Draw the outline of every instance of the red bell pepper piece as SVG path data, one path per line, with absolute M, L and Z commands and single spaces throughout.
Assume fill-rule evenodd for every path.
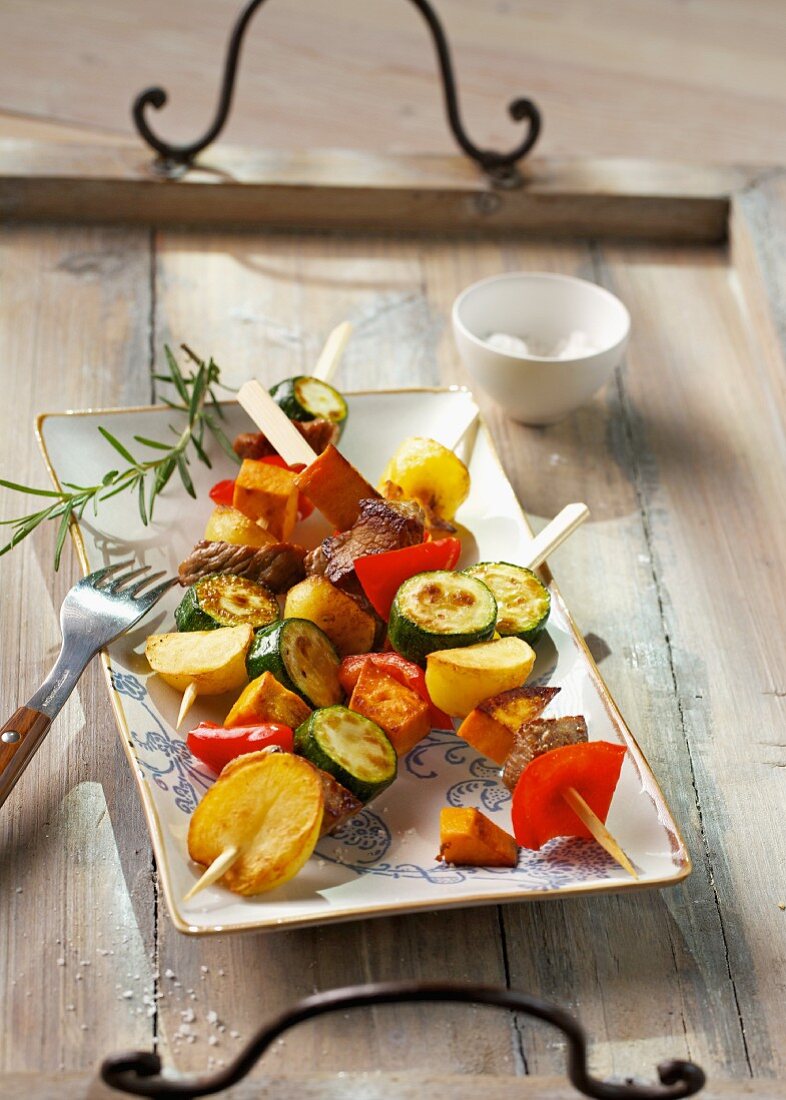
M 204 762 L 216 773 L 220 773 L 226 764 L 241 755 L 258 751 L 270 745 L 276 745 L 286 752 L 294 752 L 294 734 L 290 727 L 282 723 L 268 722 L 253 726 L 238 727 L 227 729 L 210 722 L 203 722 L 187 734 L 187 745 L 192 754 Z
M 209 494 L 210 499 L 217 505 L 232 505 L 235 483 L 235 479 L 227 479 L 218 482 L 210 489 Z
M 365 662 L 372 661 L 377 667 L 417 693 L 429 705 L 432 728 L 447 730 L 453 730 L 453 723 L 449 716 L 433 705 L 429 696 L 425 681 L 425 671 L 394 652 L 388 653 L 370 653 L 348 656 L 342 660 L 339 670 L 339 679 L 342 687 L 348 696 L 352 694 Z
M 274 454 L 261 459 L 263 462 L 298 473 L 305 469 L 305 464 L 301 463 L 287 464 L 280 455 Z M 301 521 L 309 517 L 314 510 L 314 506 L 303 493 L 298 494 L 298 520 Z
M 461 541 L 454 537 L 446 537 L 387 552 L 359 557 L 354 562 L 355 570 L 366 595 L 379 615 L 386 620 L 389 618 L 391 605 L 398 589 L 403 582 L 421 572 L 453 569 L 457 563 L 461 552 Z
M 623 745 L 597 741 L 563 746 L 537 756 L 524 769 L 513 794 L 512 821 L 514 834 L 520 846 L 535 850 L 554 837 L 562 836 L 591 837 L 589 830 L 563 798 L 562 793 L 570 787 L 576 789 L 600 820 L 605 823 L 626 751 Z

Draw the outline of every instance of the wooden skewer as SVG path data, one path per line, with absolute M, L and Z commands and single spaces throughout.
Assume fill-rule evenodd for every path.
M 183 897 L 182 902 L 187 901 L 222 877 L 240 855 L 240 850 L 235 846 L 229 846 L 213 861 L 198 880 Z
M 535 569 L 539 565 L 589 517 L 589 510 L 585 503 L 573 503 L 565 506 L 551 522 L 534 538 L 525 551 L 524 558 L 521 564 L 531 569 Z
M 278 453 L 289 466 L 298 463 L 310 465 L 318 456 L 295 427 L 283 411 L 258 381 L 252 380 L 245 383 L 238 392 L 238 401 L 254 422 L 264 434 Z
M 176 729 L 179 729 L 186 715 L 193 705 L 196 700 L 198 693 L 197 685 L 195 681 L 191 681 L 187 687 L 183 695 L 176 723 Z
M 329 335 L 313 372 L 313 377 L 329 384 L 341 361 L 347 343 L 352 333 L 352 325 L 348 322 L 341 322 Z
M 639 876 L 628 857 L 617 841 L 575 788 L 571 787 L 562 792 L 562 797 L 585 825 L 595 839 L 612 857 L 620 866 L 634 878 L 638 880 Z
M 480 413 L 477 409 L 469 422 L 463 427 L 452 445 L 446 445 L 448 449 L 455 453 L 467 465 L 473 448 L 480 422 Z

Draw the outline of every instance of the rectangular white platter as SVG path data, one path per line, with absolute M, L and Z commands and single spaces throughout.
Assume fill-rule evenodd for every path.
M 548 634 L 537 644 L 537 659 L 530 683 L 547 683 L 561 687 L 546 715 L 584 714 L 591 739 L 620 742 L 628 749 L 607 823 L 640 872 L 638 883 L 619 868 L 593 840 L 557 839 L 538 852 L 522 850 L 516 869 L 455 867 L 437 862 L 440 808 L 447 805 L 478 807 L 502 828 L 510 830 L 510 795 L 499 779 L 499 769 L 452 733 L 435 731 L 401 761 L 396 783 L 332 837 L 324 838 L 302 872 L 286 886 L 253 899 L 241 898 L 216 885 L 184 904 L 181 900 L 201 870 L 189 861 L 185 843 L 190 813 L 214 778 L 206 767 L 192 757 L 174 724 L 179 702 L 177 694 L 150 674 L 143 653 L 147 634 L 173 629 L 173 611 L 183 592 L 175 588 L 136 629 L 111 646 L 103 661 L 122 739 L 143 802 L 164 893 L 175 927 L 185 933 L 269 930 L 416 911 L 675 884 L 691 871 L 689 855 L 651 770 L 622 719 L 553 582 Z M 190 466 L 198 500 L 188 497 L 176 477 L 157 502 L 154 523 L 144 528 L 134 500 L 120 496 L 102 505 L 97 518 L 84 516 L 76 539 L 84 572 L 131 557 L 171 574 L 201 536 L 212 507 L 207 491 L 215 481 L 235 475 L 231 461 L 214 445 L 212 471 L 195 460 Z M 381 391 L 351 395 L 342 451 L 374 483 L 400 440 L 409 435 L 431 436 L 451 447 L 478 412 L 470 392 L 454 390 Z M 95 484 L 118 458 L 97 430 L 103 424 L 136 454 L 143 450 L 134 435 L 164 440 L 179 415 L 164 407 L 46 415 L 38 421 L 39 440 L 52 477 L 60 483 Z M 481 560 L 522 561 L 532 533 L 482 423 L 465 440 L 473 488 L 457 517 L 464 547 L 461 565 Z M 232 699 L 199 700 L 189 718 L 222 722 Z M 230 437 L 251 427 L 239 406 L 227 402 L 225 428 Z M 314 546 L 327 530 L 316 515 L 298 528 L 298 540 Z M 572 537 L 592 539 L 591 526 Z

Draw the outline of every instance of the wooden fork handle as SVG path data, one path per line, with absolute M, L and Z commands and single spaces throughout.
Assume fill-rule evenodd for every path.
M 0 806 L 4 803 L 13 787 L 31 759 L 51 724 L 52 720 L 48 715 L 29 706 L 21 706 L 0 729 Z

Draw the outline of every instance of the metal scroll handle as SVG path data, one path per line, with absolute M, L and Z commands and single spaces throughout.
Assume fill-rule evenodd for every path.
M 215 1075 L 181 1080 L 161 1076 L 161 1060 L 155 1053 L 133 1052 L 108 1057 L 102 1064 L 101 1077 L 106 1084 L 122 1092 L 164 1100 L 169 1097 L 188 1100 L 217 1093 L 238 1083 L 273 1042 L 293 1025 L 333 1011 L 365 1006 L 409 1002 L 454 1002 L 486 1005 L 521 1012 L 551 1024 L 564 1033 L 568 1046 L 567 1076 L 575 1088 L 584 1095 L 602 1100 L 674 1100 L 696 1094 L 705 1084 L 704 1071 L 692 1062 L 676 1060 L 662 1063 L 658 1068 L 660 1084 L 610 1083 L 592 1077 L 587 1070 L 587 1040 L 583 1029 L 571 1015 L 558 1006 L 506 988 L 472 984 L 412 982 L 390 982 L 346 987 L 317 994 L 301 1000 L 262 1028 L 233 1062 Z
M 506 153 L 480 148 L 470 140 L 464 128 L 459 111 L 458 96 L 449 46 L 443 27 L 428 0 L 411 0 L 426 22 L 432 36 L 438 59 L 449 126 L 459 146 L 472 159 L 500 186 L 512 186 L 521 181 L 515 166 L 530 150 L 537 140 L 541 126 L 541 115 L 536 105 L 528 98 L 518 97 L 509 104 L 508 110 L 513 120 L 528 123 L 526 134 L 515 148 Z M 142 138 L 159 154 L 157 166 L 164 174 L 178 175 L 188 168 L 198 153 L 212 143 L 223 129 L 231 108 L 242 42 L 251 19 L 264 0 L 250 0 L 240 15 L 232 31 L 228 44 L 218 105 L 213 122 L 203 136 L 190 144 L 176 145 L 165 142 L 153 132 L 146 118 L 147 107 L 162 108 L 167 102 L 167 92 L 159 86 L 149 88 L 139 94 L 132 107 L 133 120 Z

